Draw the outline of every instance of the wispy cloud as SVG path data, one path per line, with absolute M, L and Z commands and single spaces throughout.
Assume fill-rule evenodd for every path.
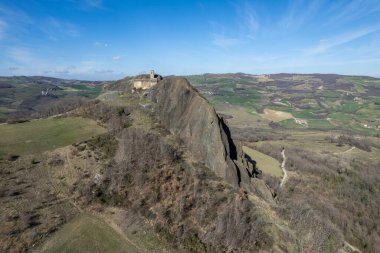
M 338 36 L 326 39 L 324 39 L 320 40 L 318 45 L 315 46 L 305 50 L 306 55 L 307 54 L 320 54 L 325 52 L 331 49 L 350 42 L 365 36 L 373 33 L 379 30 L 380 29 L 380 25 L 369 27 L 368 27 L 342 34 Z
M 26 27 L 28 25 L 33 25 L 33 20 L 26 13 L 19 9 L 10 7 L 0 4 L 0 39 L 10 38 L 14 38 L 19 36 L 22 34 L 26 34 L 30 32 Z
M 55 75 L 63 77 L 78 76 L 88 76 L 92 74 L 98 66 L 99 63 L 95 61 L 81 61 L 76 65 L 68 65 L 56 66 L 44 71 L 46 73 L 51 73 Z
M 0 66 L 3 65 L 3 69 L 7 65 L 7 73 L 12 72 L 13 74 L 32 75 L 42 74 L 42 70 L 46 70 L 47 66 L 51 66 L 51 62 L 47 63 L 45 59 L 42 58 L 38 55 L 33 52 L 30 48 L 19 46 L 13 46 L 9 47 L 4 47 L 4 53 L 3 57 L 8 60 L 5 62 L 0 62 Z
M 244 2 L 241 4 L 234 3 L 233 5 L 235 9 L 238 19 L 238 27 L 239 25 L 241 31 L 239 31 L 249 38 L 253 38 L 257 35 L 256 34 L 260 28 L 260 24 L 257 12 L 256 13 L 255 9 L 251 4 L 247 2 Z
M 199 1 L 195 3 L 197 8 L 201 10 L 202 11 L 206 10 L 205 9 L 205 7 L 203 3 Z
M 75 37 L 80 35 L 80 31 L 78 26 L 70 22 L 66 22 L 53 17 L 52 17 L 45 18 L 40 27 L 41 30 L 48 35 L 48 37 L 54 40 L 63 36 L 66 36 Z
M 240 3 L 234 2 L 230 2 L 231 6 L 234 8 L 236 17 L 236 22 L 232 24 L 225 25 L 217 22 L 210 22 L 211 28 L 213 31 L 211 34 L 212 40 L 212 44 L 217 47 L 225 49 L 247 42 L 247 39 L 252 39 L 256 37 L 256 35 L 260 28 L 259 20 L 257 14 L 251 4 L 247 2 Z
M 307 1 L 305 2 L 301 0 L 296 0 L 294 1 L 290 1 L 287 9 L 284 13 L 284 16 L 280 19 L 278 24 L 280 28 L 287 30 L 296 30 L 308 23 L 307 21 L 311 20 L 318 12 L 322 4 L 322 1 L 316 0 Z
M 95 73 L 100 74 L 109 74 L 114 73 L 114 71 L 109 69 L 102 69 L 98 70 L 95 70 Z
M 92 7 L 97 8 L 103 7 L 102 6 L 103 2 L 101 1 L 103 0 L 85 0 L 86 4 Z
M 96 41 L 96 43 L 95 41 L 93 45 L 97 47 L 108 47 L 108 43 L 107 43 Z
M 219 34 L 214 34 L 212 42 L 212 44 L 221 48 L 226 49 L 230 47 L 238 44 L 239 43 L 239 39 L 230 37 L 227 37 L 223 35 Z
M 326 19 L 325 26 L 340 26 L 352 21 L 358 20 L 366 17 L 372 15 L 378 15 L 380 12 L 380 5 L 378 0 L 358 0 L 354 1 L 334 1 L 330 8 L 326 12 L 330 18 Z
M 58 68 L 52 71 L 48 71 L 58 75 L 70 75 L 73 71 L 74 73 L 77 68 L 76 66 L 66 66 L 68 67 Z
M 10 59 L 19 64 L 24 64 L 28 65 L 29 64 L 36 63 L 36 58 L 32 52 L 26 48 L 20 47 L 13 47 L 8 50 L 7 51 L 8 55 L 10 58 Z
M 5 36 L 5 31 L 7 27 L 7 23 L 4 21 L 0 19 L 0 40 L 2 40 Z
M 259 23 L 257 19 L 255 18 L 253 13 L 247 13 L 245 17 L 245 20 L 248 28 L 251 32 L 252 33 L 256 33 L 258 31 L 259 27 Z
M 117 61 L 122 59 L 123 58 L 119 55 L 115 55 L 117 56 L 113 56 L 112 59 L 112 60 Z
M 31 17 L 23 11 L 19 9 L 13 8 L 6 6 L 0 4 L 0 15 L 1 15 L 3 19 L 7 20 L 9 22 L 11 21 L 19 23 L 26 23 L 30 24 L 34 22 L 33 21 Z
M 16 71 L 20 69 L 21 68 L 17 67 L 11 66 L 13 67 L 8 67 L 8 70 L 11 71 Z

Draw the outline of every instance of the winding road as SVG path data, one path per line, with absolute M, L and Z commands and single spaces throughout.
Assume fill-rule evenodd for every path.
M 284 187 L 283 186 L 285 183 L 288 177 L 287 172 L 285 168 L 286 159 L 285 150 L 284 148 L 281 152 L 283 159 L 281 166 L 282 172 L 283 170 L 284 175 L 281 181 L 280 186 L 280 187 Z

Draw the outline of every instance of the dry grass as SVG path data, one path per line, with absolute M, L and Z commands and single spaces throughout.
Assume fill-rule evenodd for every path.
M 256 164 L 258 168 L 264 172 L 264 173 L 269 174 L 273 176 L 281 178 L 282 176 L 282 171 L 280 166 L 280 162 L 272 157 L 255 150 L 245 146 L 243 146 L 243 151 L 248 155 L 254 160 L 255 160 L 257 164 Z
M 293 115 L 291 113 L 279 111 L 268 109 L 264 109 L 264 113 L 262 114 L 260 114 L 260 116 L 268 120 L 276 122 L 288 119 L 292 119 L 293 117 Z
M 51 253 L 87 252 L 99 253 L 116 252 L 134 253 L 141 252 L 136 247 L 125 239 L 110 226 L 102 220 L 94 216 L 84 214 L 63 226 L 41 249 L 35 252 Z
M 217 112 L 223 114 L 232 116 L 234 118 L 227 119 L 228 125 L 232 127 L 240 127 L 238 128 L 247 127 L 264 128 L 268 128 L 268 121 L 264 120 L 256 113 L 254 108 L 253 107 L 250 111 L 246 108 L 240 106 L 228 105 L 224 105 L 217 108 Z

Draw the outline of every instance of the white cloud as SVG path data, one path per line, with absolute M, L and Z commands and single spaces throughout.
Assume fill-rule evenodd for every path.
M 112 59 L 112 60 L 117 61 L 122 59 L 123 58 L 119 55 L 115 55 L 117 56 L 113 56 Z
M 373 33 L 379 30 L 380 29 L 380 25 L 376 25 L 378 26 L 374 26 L 365 28 L 358 30 L 353 31 L 334 37 L 328 39 L 324 39 L 320 40 L 318 45 L 315 46 L 305 50 L 306 55 L 307 54 L 318 54 L 323 53 L 333 48 L 350 42 L 365 36 Z
M 48 35 L 48 37 L 54 41 L 59 37 L 63 35 L 74 37 L 79 36 L 80 32 L 78 26 L 72 23 L 59 20 L 53 17 L 48 17 L 45 21 L 40 27 L 40 29 Z
M 216 46 L 226 49 L 239 43 L 239 40 L 236 38 L 227 37 L 223 35 L 214 35 L 214 37 L 212 41 L 212 45 L 213 44 Z
M 70 66 L 63 68 L 59 68 L 53 71 L 50 72 L 52 72 L 59 75 L 69 75 L 73 73 L 78 68 L 74 66 Z
M 66 65 L 62 64 L 62 65 L 53 66 L 45 67 L 42 72 L 45 74 L 52 74 L 55 76 L 67 78 L 73 78 L 71 77 L 78 78 L 90 76 L 91 76 L 97 66 L 97 62 L 93 61 L 82 61 L 75 65 Z
M 14 47 L 9 49 L 8 54 L 11 59 L 17 63 L 24 64 L 31 64 L 36 62 L 36 59 L 32 52 L 31 53 L 28 49 L 20 47 Z
M 5 5 L 0 5 L 0 14 L 4 20 L 8 21 L 8 23 L 12 22 L 14 23 L 33 24 L 33 21 L 31 17 L 26 14 L 26 13 L 19 9 L 11 8 L 3 6 Z
M 20 69 L 19 67 L 9 67 L 8 70 L 12 71 L 16 71 Z
M 256 33 L 258 31 L 259 27 L 259 23 L 257 19 L 256 19 L 252 13 L 247 13 L 246 17 L 245 19 L 248 27 L 251 32 Z
M 304 1 L 290 1 L 287 9 L 284 13 L 284 16 L 280 19 L 278 24 L 281 28 L 286 30 L 291 29 L 296 30 L 303 26 L 309 20 L 315 16 L 315 15 L 320 9 L 322 2 L 318 0 L 307 1 L 306 9 Z
M 250 38 L 254 38 L 260 27 L 259 19 L 254 7 L 248 2 L 243 2 L 242 4 L 232 3 L 235 9 L 238 19 L 238 25 L 240 29 L 240 35 L 246 36 Z
M 380 12 L 380 6 L 378 0 L 358 0 L 354 1 L 334 1 L 330 8 L 326 12 L 331 18 L 327 19 L 324 26 L 338 26 L 343 25 L 351 21 L 358 20 L 367 16 L 373 15 Z
M 103 42 L 96 41 L 95 43 L 94 41 L 94 46 L 99 47 L 108 47 L 108 44 Z
M 102 69 L 98 70 L 95 70 L 95 73 L 102 74 L 110 74 L 114 72 L 113 70 L 107 69 Z

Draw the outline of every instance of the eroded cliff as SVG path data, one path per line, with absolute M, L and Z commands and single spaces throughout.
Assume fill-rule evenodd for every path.
M 185 78 L 171 77 L 173 78 L 166 78 L 158 84 L 153 93 L 153 100 L 156 104 L 156 111 L 162 125 L 172 132 L 174 135 L 178 136 L 189 149 L 194 159 L 201 162 L 214 171 L 219 176 L 235 187 L 242 185 L 249 186 L 252 168 L 245 158 L 240 145 L 238 145 L 233 141 L 228 127 L 222 118 L 218 116 L 214 109 L 204 97 L 194 88 L 190 84 Z

